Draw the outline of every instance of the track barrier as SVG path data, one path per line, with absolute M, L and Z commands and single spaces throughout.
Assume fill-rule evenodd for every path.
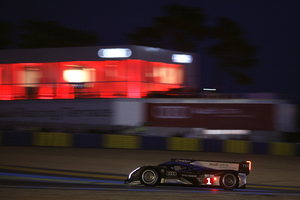
M 34 146 L 57 147 L 95 148 L 133 149 L 152 150 L 190 151 L 217 152 L 231 153 L 256 154 L 282 156 L 300 156 L 300 144 L 296 143 L 272 142 L 255 142 L 240 140 L 228 140 L 206 139 L 193 138 L 175 137 L 142 136 L 128 135 L 104 134 L 55 133 L 51 132 L 39 132 L 17 131 L 5 131 L 0 133 L 0 145 L 5 146 Z

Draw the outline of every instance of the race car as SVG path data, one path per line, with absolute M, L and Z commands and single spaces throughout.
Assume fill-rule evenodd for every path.
M 235 162 L 211 161 L 205 161 L 190 159 L 171 159 L 171 161 L 165 162 L 156 166 L 145 166 L 139 167 L 134 170 L 129 174 L 127 179 L 125 180 L 125 184 L 142 184 L 146 186 L 154 186 L 160 184 L 184 184 L 204 186 L 212 186 L 221 187 L 227 190 L 232 190 L 236 188 L 245 189 L 246 187 L 246 176 L 250 174 L 251 168 L 251 161 Z

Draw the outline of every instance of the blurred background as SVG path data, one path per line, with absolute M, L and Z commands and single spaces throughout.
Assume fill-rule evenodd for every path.
M 148 137 L 176 137 L 221 140 L 242 140 L 256 142 L 299 142 L 299 104 L 300 96 L 298 76 L 299 72 L 299 49 L 296 45 L 299 41 L 299 25 L 298 1 L 202 1 L 132 1 L 128 2 L 115 0 L 107 2 L 89 0 L 85 1 L 59 1 L 43 2 L 14 0 L 1 2 L 0 36 L 0 126 L 4 132 L 2 141 L 5 145 L 7 132 L 16 131 L 37 133 L 100 134 L 126 135 Z M 41 143 L 49 136 L 30 135 Z

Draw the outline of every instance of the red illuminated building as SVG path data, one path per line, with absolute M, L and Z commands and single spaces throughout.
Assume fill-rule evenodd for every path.
M 187 53 L 142 46 L 120 46 L 118 47 L 87 47 L 65 48 L 31 49 L 5 50 L 0 50 L 0 100 L 31 99 L 62 99 L 85 98 L 113 98 L 117 97 L 130 98 L 140 98 L 145 97 L 152 92 L 163 92 L 188 86 L 196 86 L 199 80 L 196 69 L 198 64 L 197 55 Z

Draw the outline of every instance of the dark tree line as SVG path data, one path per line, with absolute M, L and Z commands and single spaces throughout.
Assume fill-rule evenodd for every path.
M 168 5 L 164 7 L 166 16 L 153 18 L 153 27 L 139 27 L 134 33 L 128 34 L 129 42 L 133 44 L 157 47 L 189 52 L 193 52 L 198 48 L 202 41 L 214 40 L 214 44 L 206 49 L 206 53 L 216 58 L 216 65 L 223 71 L 230 74 L 234 79 L 235 82 L 241 84 L 251 84 L 253 80 L 244 70 L 253 66 L 257 63 L 257 59 L 255 57 L 256 51 L 256 47 L 251 45 L 244 36 L 245 34 L 240 26 L 232 20 L 224 17 L 220 17 L 216 19 L 216 25 L 212 27 L 205 25 L 207 17 L 200 8 L 190 7 L 178 5 Z
M 4 22 L 0 22 L 0 49 L 5 49 L 9 46 L 13 44 L 12 39 L 11 41 L 10 36 L 12 32 L 12 25 L 8 23 Z
M 27 48 L 60 47 L 68 47 L 83 46 L 87 46 L 92 45 L 96 43 L 98 39 L 96 35 L 92 34 L 92 33 L 79 30 L 67 28 L 59 25 L 56 21 L 35 21 L 29 20 L 23 25 L 21 29 L 26 30 L 27 33 L 21 34 L 21 38 L 22 42 L 20 45 L 21 48 Z
M 20 41 L 16 44 L 12 41 L 11 36 L 13 32 L 13 25 L 5 22 L 0 23 L 0 49 L 5 49 L 12 45 L 14 45 L 20 48 L 43 48 L 64 47 L 87 46 L 94 45 L 99 41 L 99 37 L 93 33 L 65 27 L 61 26 L 58 22 L 54 21 L 47 21 L 29 20 L 25 20 L 20 26 L 21 32 L 19 35 Z

